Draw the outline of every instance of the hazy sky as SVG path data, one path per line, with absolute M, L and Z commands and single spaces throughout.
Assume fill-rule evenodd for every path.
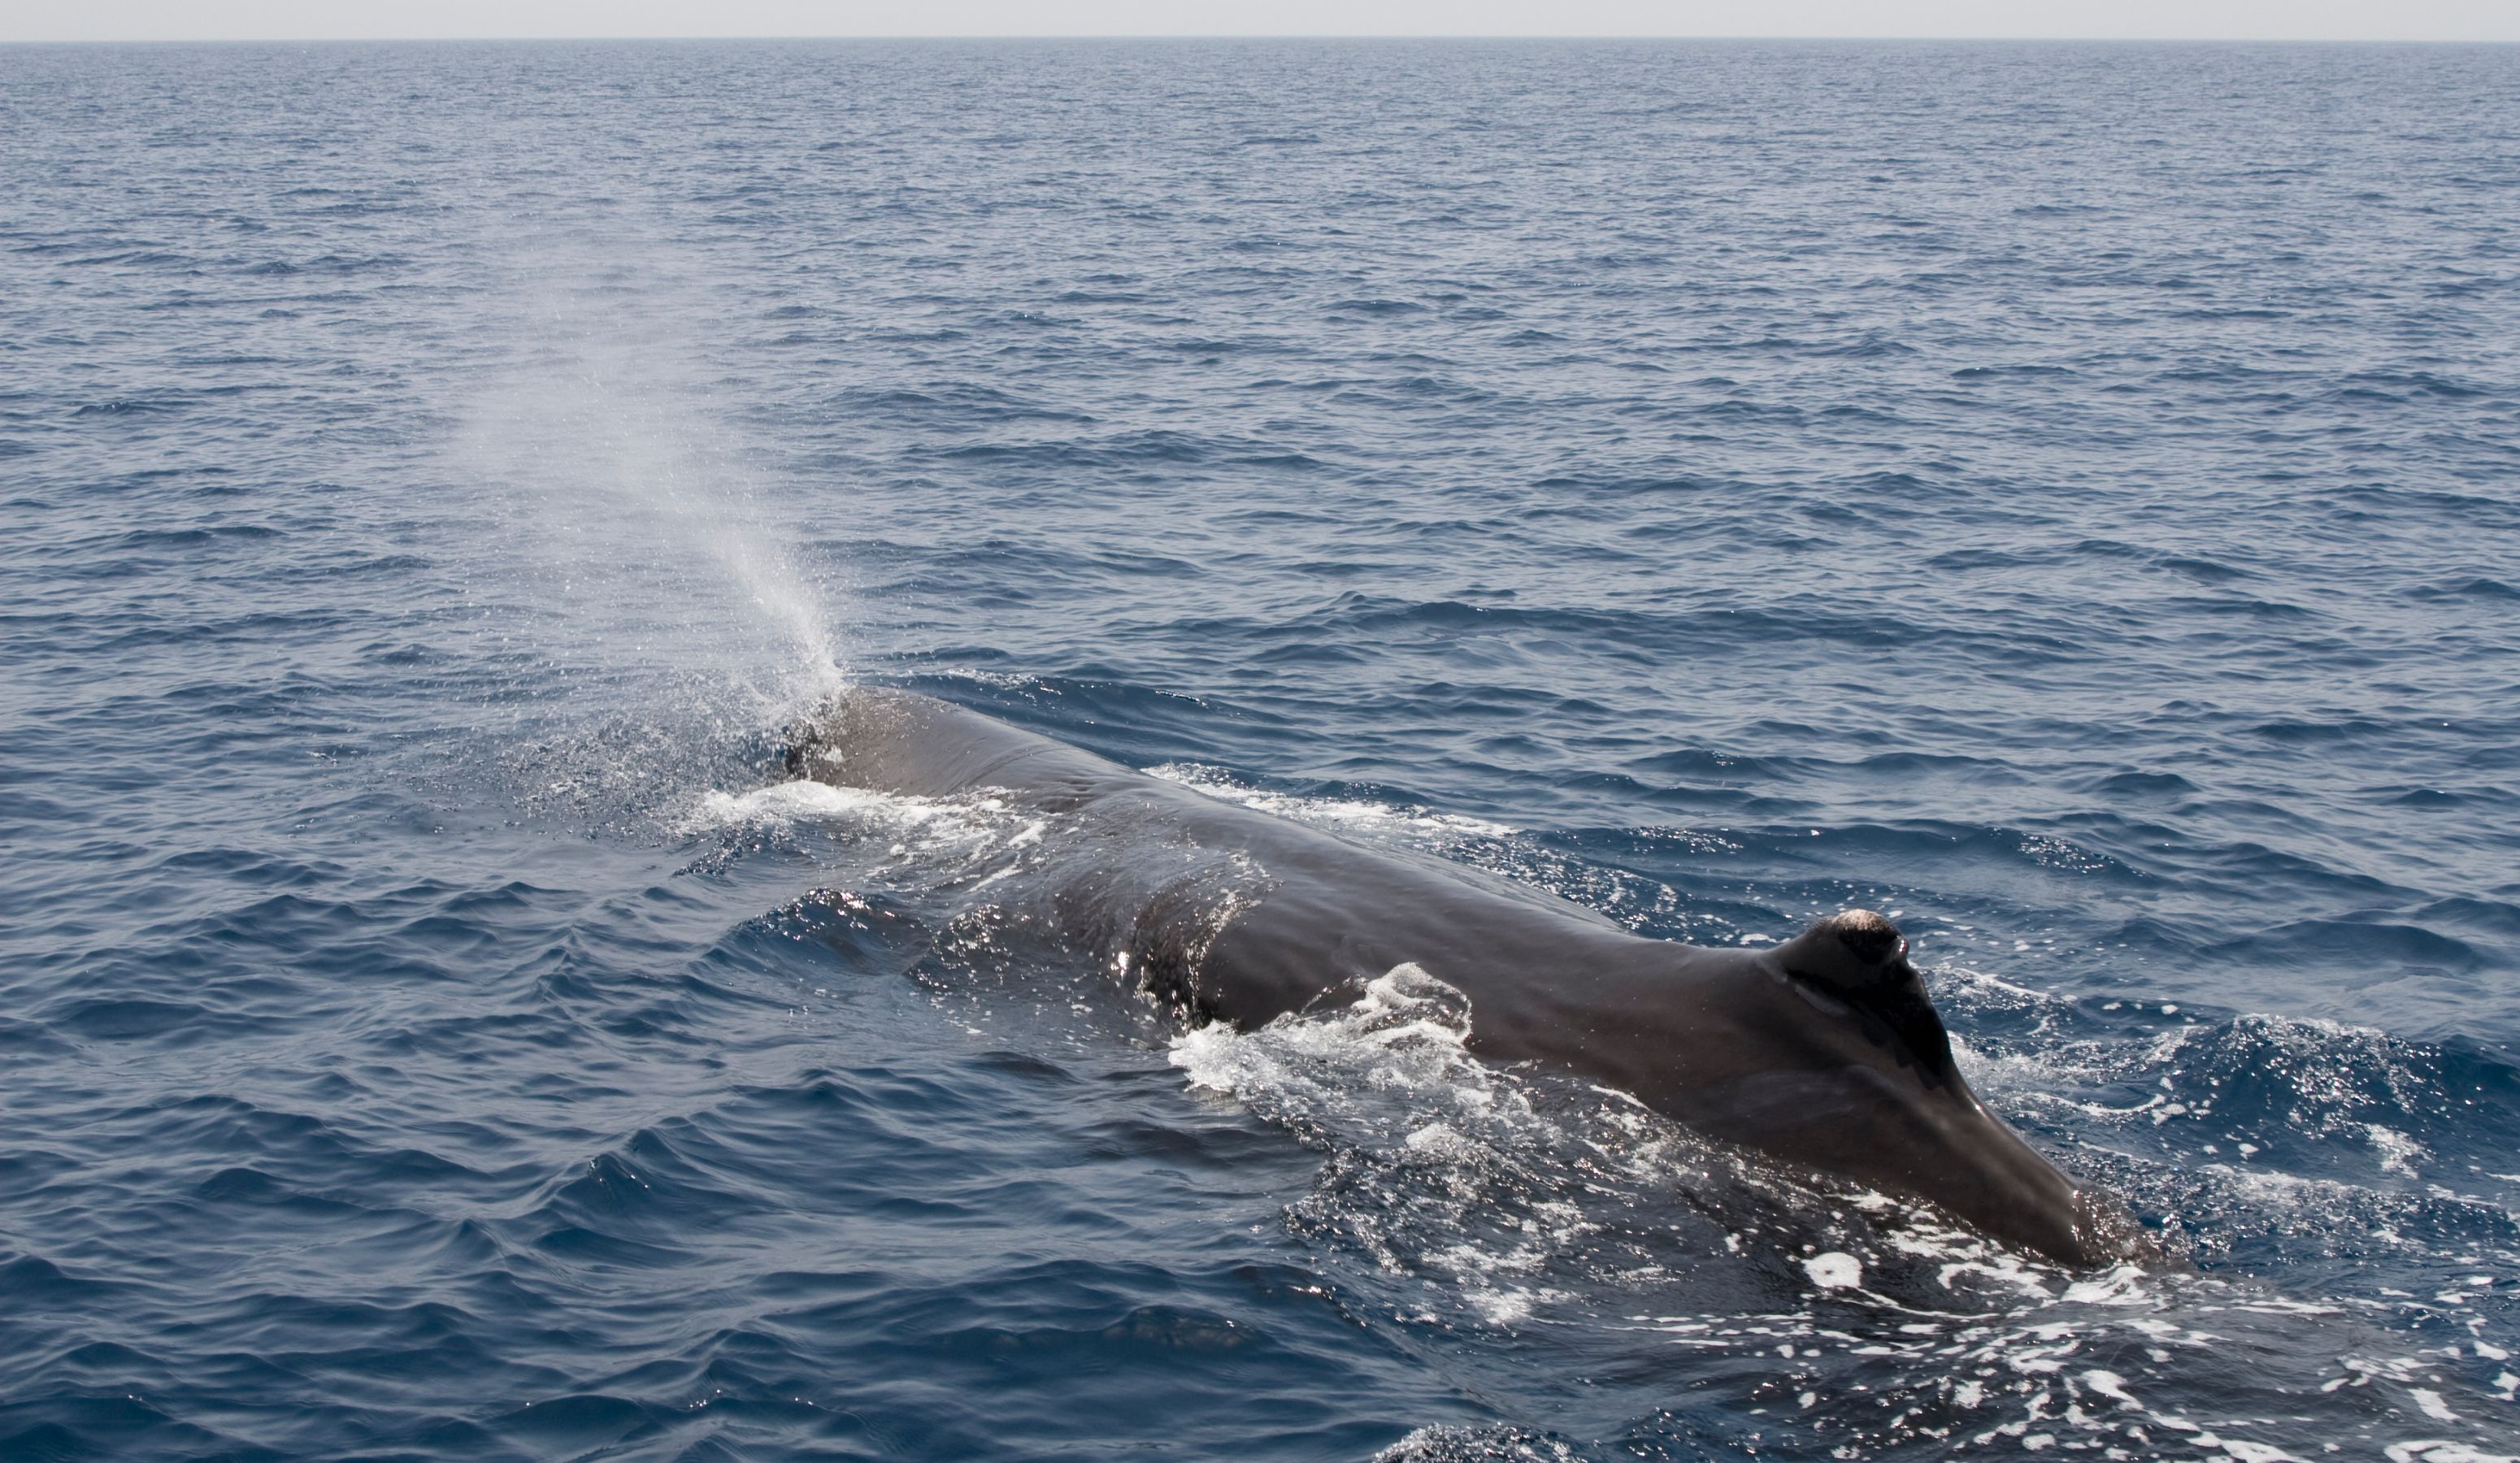
M 0 0 L 0 40 L 539 36 L 1329 34 L 1899 36 L 2520 40 L 2520 0 L 1302 0 L 1198 6 L 1131 0 L 950 0 L 924 5 L 868 0 Z

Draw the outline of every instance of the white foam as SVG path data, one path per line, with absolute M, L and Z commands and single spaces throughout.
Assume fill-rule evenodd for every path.
M 842 787 L 819 781 L 799 780 L 773 784 L 742 793 L 709 790 L 683 823 L 683 832 L 698 832 L 760 823 L 844 820 L 870 813 L 889 814 L 897 811 L 888 805 L 904 801 L 864 789 Z
M 1185 1032 L 1170 1045 L 1170 1060 L 1187 1074 L 1192 1086 L 1247 1097 L 1279 1097 L 1302 1092 L 1310 1076 L 1297 1070 L 1298 1060 L 1337 1062 L 1344 1057 L 1367 1065 L 1369 1081 L 1378 1086 L 1447 1090 L 1456 1101 L 1485 1107 L 1489 1097 L 1475 1082 L 1451 1088 L 1444 1079 L 1462 1069 L 1468 1027 L 1466 998 L 1414 963 L 1403 963 L 1369 983 L 1360 998 L 1344 1011 L 1322 1017 L 1283 1017 L 1255 1033 L 1244 1033 L 1218 1022 Z
M 1423 1459 L 1460 1459 L 1466 1458 L 1526 1460 L 1530 1463 L 1571 1463 L 1577 1456 L 1570 1446 L 1557 1441 L 1530 1437 L 1505 1425 L 1475 1431 L 1447 1425 L 1432 1425 L 1418 1428 L 1373 1457 L 1373 1463 L 1412 1463 Z
M 1143 769 L 1148 774 L 1212 797 L 1299 821 L 1363 829 L 1413 830 L 1487 838 L 1507 838 L 1518 831 L 1509 825 L 1462 816 L 1438 813 L 1422 807 L 1404 808 L 1361 800 L 1305 797 L 1268 791 L 1237 782 L 1220 770 L 1196 764 L 1166 764 Z
M 2415 1161 L 2429 1156 L 2427 1149 L 2409 1135 L 2379 1124 L 2368 1124 L 2365 1129 L 2366 1138 L 2379 1155 L 2383 1172 L 2397 1174 L 2409 1178 L 2419 1177 L 2414 1165 Z
M 1465 1051 L 1471 1012 L 1462 993 L 1406 962 L 1373 979 L 1345 1007 L 1284 1018 L 1250 1033 L 1212 1023 L 1182 1034 L 1170 1043 L 1170 1060 L 1196 1088 L 1227 1093 L 1264 1117 L 1305 1133 L 1329 1136 L 1345 1157 L 1335 1168 L 1346 1184 L 1318 1192 L 1295 1207 L 1312 1223 L 1338 1230 L 1365 1248 L 1380 1270 L 1420 1275 L 1452 1299 L 1436 1308 L 1498 1326 L 1521 1323 L 1566 1298 L 1542 1276 L 1565 1255 L 1581 1252 L 1597 1227 L 1579 1204 L 1522 1180 L 1527 1167 L 1549 1169 L 1584 1146 L 1537 1112 L 1518 1077 L 1483 1063 Z M 1604 1100 L 1602 1109 L 1629 1118 L 1634 1107 Z
M 2384 1448 L 2385 1456 L 2393 1463 L 2520 1463 L 2520 1455 L 2487 1453 L 2466 1444 L 2445 1440 L 2422 1440 L 2390 1444 Z
M 740 793 L 710 790 L 683 821 L 682 832 L 695 833 L 754 824 L 805 821 L 871 821 L 903 828 L 917 828 L 943 820 L 956 821 L 967 818 L 974 809 L 968 805 L 802 779 L 772 784 Z

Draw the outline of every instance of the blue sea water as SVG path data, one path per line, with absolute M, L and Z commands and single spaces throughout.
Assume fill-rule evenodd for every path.
M 0 48 L 0 1457 L 91 1458 L 1828 1457 L 2487 1458 L 2520 1442 L 2520 49 L 2219 46 L 1000 42 Z M 989 806 L 815 795 L 777 785 L 785 729 L 844 681 L 905 683 L 1284 816 L 1494 868 L 1674 939 L 1756 944 L 1850 904 L 1895 911 L 1991 1104 L 2166 1235 L 2186 1265 L 2068 1275 L 1868 1196 L 1739 1166 L 1606 1093 L 1463 1058 L 1442 1008 L 1338 1010 L 1250 1035 L 1167 1027 L 1102 972 L 996 920 L 986 881 L 1021 830 Z

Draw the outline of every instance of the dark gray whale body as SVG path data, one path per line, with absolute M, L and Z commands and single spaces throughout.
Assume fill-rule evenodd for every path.
M 1580 906 L 1433 858 L 1374 849 L 1165 781 L 926 695 L 859 687 L 826 705 L 788 755 L 791 772 L 831 783 L 937 798 L 985 788 L 1028 810 L 1085 816 L 1109 832 L 1053 895 L 1059 919 L 1110 951 L 1153 995 L 1246 1030 L 1341 995 L 1406 962 L 1463 992 L 1471 1011 L 1469 1049 L 1493 1061 L 1536 1063 L 1596 1078 L 1698 1131 L 1894 1193 L 1928 1200 L 1994 1236 L 2076 1266 L 2147 1256 L 2148 1237 L 2111 1198 L 2074 1183 L 1975 1100 L 1955 1065 L 1946 1033 L 1894 925 L 1868 910 L 1834 914 L 1778 947 L 1709 950 L 1642 937 Z M 1219 894 L 1219 859 L 1233 863 L 1236 888 Z

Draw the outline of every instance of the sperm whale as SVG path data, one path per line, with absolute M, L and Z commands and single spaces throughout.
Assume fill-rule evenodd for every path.
M 1430 856 L 1372 847 L 1184 787 L 937 698 L 889 687 L 854 687 L 823 705 L 798 732 L 787 756 L 790 774 L 840 785 L 934 798 L 985 792 L 1034 812 L 1087 816 L 1102 832 L 1053 899 L 1079 938 L 1105 942 L 1134 981 L 1196 1018 L 1252 1030 L 1410 963 L 1462 992 L 1470 1005 L 1469 1050 L 1496 1063 L 1533 1063 L 1600 1081 L 1701 1134 L 1937 1206 L 1992 1236 L 2074 1266 L 2096 1265 L 2149 1254 L 2147 1232 L 2111 1197 L 2065 1175 L 1977 1100 L 1955 1063 L 1948 1035 L 1896 926 L 1868 909 L 1837 912 L 1772 948 L 1711 949 L 1643 937 L 1578 904 Z

